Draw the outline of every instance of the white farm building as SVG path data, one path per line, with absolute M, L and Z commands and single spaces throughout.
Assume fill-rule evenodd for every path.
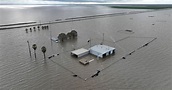
M 76 49 L 78 50 L 71 51 L 71 55 L 77 57 L 78 58 L 86 55 L 89 54 L 89 50 L 82 48 L 80 49 Z
M 115 53 L 115 48 L 109 46 L 103 45 L 96 45 L 92 47 L 91 47 L 89 51 L 90 51 L 90 53 L 98 57 L 99 58 L 103 58 L 107 56 Z

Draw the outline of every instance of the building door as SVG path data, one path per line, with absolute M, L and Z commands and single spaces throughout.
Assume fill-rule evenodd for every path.
M 109 51 L 109 55 L 111 55 L 111 51 Z
M 104 55 L 103 53 L 103 58 L 106 57 L 106 52 Z
M 115 50 L 113 50 L 112 54 L 115 54 Z

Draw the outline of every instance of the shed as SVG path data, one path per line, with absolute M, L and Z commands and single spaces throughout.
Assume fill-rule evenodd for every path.
M 109 55 L 114 54 L 115 54 L 115 49 L 116 48 L 105 45 L 96 45 L 90 48 L 90 53 L 98 57 L 103 58 Z
M 71 51 L 71 55 L 72 55 L 78 58 L 86 55 L 89 54 L 89 50 L 82 48 L 80 49 L 76 49 L 78 50 Z
M 80 63 L 84 65 L 85 65 L 89 64 L 89 60 L 88 60 L 84 58 L 78 61 L 80 62 Z

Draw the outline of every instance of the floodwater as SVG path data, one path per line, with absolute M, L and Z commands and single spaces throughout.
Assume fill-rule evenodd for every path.
M 167 10 L 163 10 L 134 14 L 106 17 L 75 21 L 60 23 L 49 24 L 49 29 L 42 30 L 42 29 L 26 33 L 25 29 L 30 27 L 0 30 L 0 89 L 3 90 L 172 90 L 171 82 L 172 38 L 171 24 L 172 22 L 172 9 Z M 60 19 L 65 20 L 63 19 L 74 17 L 113 13 L 139 11 L 149 11 L 151 10 L 117 9 L 100 6 L 35 6 L 31 7 L 15 6 L 7 7 L 1 6 L 0 11 L 0 25 L 11 24 L 22 22 L 36 21 L 38 23 L 50 22 Z M 96 58 L 95 56 L 89 55 L 82 58 L 93 60 L 89 65 L 85 66 L 79 63 L 77 58 L 71 57 L 70 52 L 71 50 L 83 47 L 87 49 L 91 46 L 101 43 L 103 39 L 103 32 L 104 34 L 104 40 L 103 44 L 111 46 L 116 48 L 116 54 L 103 59 Z M 50 37 L 57 37 L 59 33 L 66 33 L 71 31 L 74 28 L 78 33 L 78 38 L 75 40 L 69 40 L 64 43 L 59 43 L 51 42 Z M 37 58 L 35 59 L 32 47 L 31 47 L 32 57 L 29 56 L 28 46 L 27 41 L 29 41 L 31 46 L 37 44 L 37 51 L 36 49 Z M 41 50 L 42 45 L 47 48 L 46 55 L 47 57 L 58 53 L 59 55 L 50 59 L 46 58 L 46 60 L 43 59 L 43 54 Z M 91 76 L 95 74 L 97 70 L 100 70 L 99 75 L 93 78 Z M 125 30 L 132 30 L 132 33 L 125 31 Z M 86 42 L 91 38 L 91 43 Z M 125 56 L 125 60 L 121 58 Z M 77 77 L 72 76 L 77 74 Z M 144 44 L 149 43 L 148 46 Z

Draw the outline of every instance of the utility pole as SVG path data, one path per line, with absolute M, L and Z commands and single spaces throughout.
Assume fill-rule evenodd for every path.
M 104 41 L 104 32 L 103 34 L 103 38 L 102 45 Z
M 49 33 L 50 31 L 50 35 L 51 45 L 52 43 L 52 39 L 51 41 L 52 37 L 51 26 L 51 21 L 49 21 L 49 31 L 50 29 Z
M 52 36 L 51 25 L 51 21 L 49 21 L 49 31 L 50 35 L 51 47 L 51 48 L 54 53 L 53 46 Z
M 31 58 L 32 56 L 31 55 L 31 51 L 29 41 L 27 41 L 29 50 L 30 56 Z
M 91 36 L 89 41 L 90 43 L 90 50 L 91 48 Z M 91 59 L 91 54 L 90 56 L 90 61 Z
M 49 25 L 50 35 L 50 40 L 52 37 L 51 26 L 51 21 L 49 21 Z
M 91 47 L 91 37 L 89 41 L 90 43 L 90 49 Z

